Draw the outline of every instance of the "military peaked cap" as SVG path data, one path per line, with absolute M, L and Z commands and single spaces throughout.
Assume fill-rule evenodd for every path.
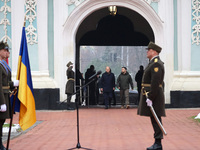
M 70 60 L 67 64 L 67 68 L 68 67 L 71 65 L 73 65 L 73 64 Z
M 4 50 L 2 49 L 9 50 L 10 49 L 7 43 L 4 43 L 2 40 L 0 43 L 0 50 Z
M 145 49 L 152 49 L 158 52 L 159 54 L 161 52 L 162 48 L 154 43 L 150 41 L 148 45 L 148 48 Z

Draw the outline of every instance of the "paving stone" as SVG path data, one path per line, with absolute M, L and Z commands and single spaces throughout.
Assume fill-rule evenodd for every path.
M 98 150 L 143 150 L 152 145 L 154 141 L 153 136 L 153 131 L 149 117 L 142 117 L 137 115 L 137 108 L 127 109 L 110 109 L 106 110 L 102 108 L 86 108 L 84 109 L 80 109 L 79 116 L 80 114 L 80 143 L 82 147 Z M 52 150 L 56 149 L 61 150 L 66 150 L 75 147 L 77 143 L 76 120 L 76 111 L 37 111 L 37 121 L 42 121 L 41 123 L 27 132 L 11 140 L 10 147 L 13 150 Z M 196 115 L 200 112 L 200 109 L 167 109 L 166 111 L 167 117 L 163 117 L 163 124 L 168 134 L 162 142 L 163 144 L 163 149 L 168 150 L 199 150 L 200 146 L 199 142 L 200 138 L 200 124 L 189 118 Z M 14 123 L 18 123 L 18 113 L 14 117 Z

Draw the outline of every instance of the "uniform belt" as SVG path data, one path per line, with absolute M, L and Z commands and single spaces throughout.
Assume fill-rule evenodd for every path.
M 2 89 L 5 90 L 9 90 L 10 88 L 10 86 L 3 86 Z
M 151 87 L 151 84 L 146 84 L 142 83 L 141 86 L 144 87 Z M 162 84 L 158 84 L 160 85 L 158 86 L 162 88 Z
M 75 79 L 71 78 L 67 79 L 70 80 L 75 81 Z

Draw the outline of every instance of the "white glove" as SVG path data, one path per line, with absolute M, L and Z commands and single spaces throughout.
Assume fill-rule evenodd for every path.
M 7 109 L 6 104 L 2 104 L 0 107 L 0 111 L 3 112 L 5 112 Z
M 150 106 L 148 107 L 152 106 L 152 101 L 151 100 L 147 98 L 147 101 L 146 99 L 147 106 Z
M 19 80 L 14 80 L 13 82 L 13 86 L 16 87 L 20 86 L 19 85 Z

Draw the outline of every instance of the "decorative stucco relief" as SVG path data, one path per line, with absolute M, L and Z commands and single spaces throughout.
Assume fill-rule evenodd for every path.
M 81 0 L 67 0 L 67 5 L 70 5 L 75 4 L 73 5 L 78 6 L 81 2 Z
M 36 14 L 36 8 L 37 4 L 36 0 L 25 0 L 25 5 L 26 11 L 25 13 L 26 17 L 26 21 L 27 19 L 29 23 L 25 30 L 26 30 L 27 40 L 28 43 L 32 45 L 37 43 L 37 34 L 36 30 L 37 31 L 36 27 L 34 27 L 33 23 L 36 19 L 37 15 Z
M 11 13 L 11 9 L 7 4 L 7 2 L 11 1 L 9 0 L 2 0 L 3 3 L 4 1 L 4 5 L 0 8 L 0 12 L 3 12 L 3 17 L 4 15 L 3 19 L 0 20 L 0 25 L 1 25 L 5 26 L 3 27 L 4 31 L 4 35 L 0 40 L 1 41 L 6 41 L 7 43 L 8 39 L 11 43 L 11 39 L 8 35 L 7 27 L 11 25 L 10 22 L 11 21 L 7 18 L 7 14 L 10 13 Z
M 199 45 L 200 43 L 200 36 L 199 38 L 200 30 L 200 13 L 199 15 L 200 11 L 200 0 L 192 0 L 192 18 L 195 22 L 195 25 L 193 25 L 192 30 L 193 31 L 192 34 L 192 44 L 196 43 L 196 45 Z

